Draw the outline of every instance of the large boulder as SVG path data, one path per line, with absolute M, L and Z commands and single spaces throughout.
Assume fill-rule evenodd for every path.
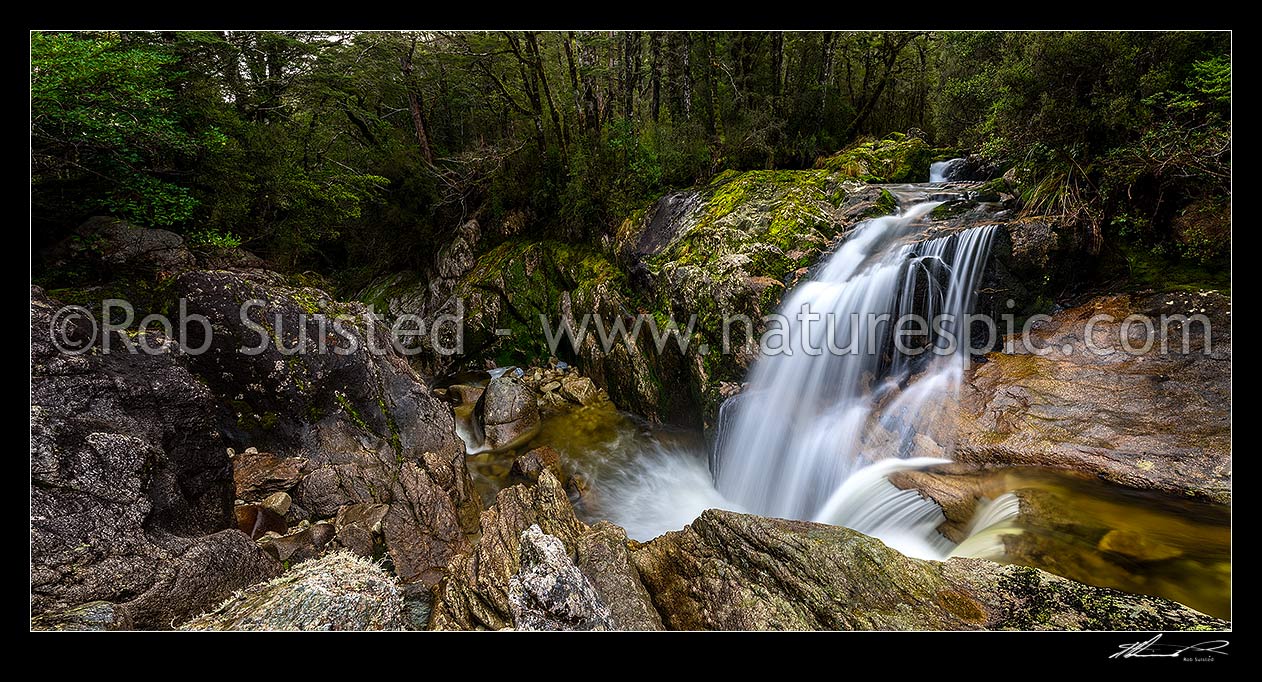
M 180 626 L 180 630 L 294 630 L 305 631 L 370 630 L 406 630 L 403 597 L 395 579 L 375 564 L 345 551 L 338 551 L 300 564 L 274 580 L 253 586 L 234 595 L 214 609 Z
M 915 183 L 928 181 L 930 164 L 936 159 L 943 156 L 943 152 L 932 148 L 920 137 L 892 133 L 883 139 L 859 141 L 842 151 L 818 161 L 815 167 L 824 169 L 867 182 L 878 183 Z
M 661 622 L 630 560 L 625 534 L 600 525 L 592 529 L 577 519 L 564 490 L 554 476 L 545 470 L 535 486 L 516 485 L 499 491 L 494 506 L 482 513 L 480 538 L 467 553 L 455 557 L 447 568 L 446 576 L 436 589 L 430 624 L 433 629 L 499 629 L 517 626 L 513 602 L 510 596 L 512 580 L 523 570 L 521 540 L 524 531 L 533 526 L 560 542 L 568 556 L 591 584 L 601 603 L 608 607 L 613 629 L 639 630 L 660 629 Z
M 466 535 L 476 531 L 480 503 L 464 461 L 464 446 L 455 434 L 452 409 L 432 395 L 391 339 L 390 331 L 373 319 L 363 305 L 338 303 L 319 289 L 295 286 L 275 272 L 253 271 L 191 271 L 175 281 L 190 313 L 206 316 L 214 331 L 208 341 L 201 325 L 190 324 L 183 340 L 192 348 L 208 342 L 206 351 L 189 358 L 190 366 L 218 398 L 218 424 L 233 447 L 256 446 L 270 455 L 241 453 L 239 477 L 257 495 L 286 491 L 312 521 L 335 517 L 344 505 L 389 504 L 381 525 L 387 548 L 403 583 L 434 584 L 450 557 L 466 549 Z
M 1231 344 L 1230 299 L 1214 291 L 1100 297 L 1059 312 L 1032 328 L 1031 344 L 1051 351 L 1041 356 L 1010 338 L 1008 352 L 991 352 L 984 363 L 973 366 L 962 391 L 960 424 L 954 457 L 959 461 L 983 466 L 1034 465 L 1086 472 L 1120 484 L 1219 502 L 1230 501 L 1231 463 Z M 1132 354 L 1123 350 L 1123 320 L 1135 313 L 1153 320 L 1152 348 Z M 1160 324 L 1163 317 L 1203 315 L 1210 322 L 1210 344 L 1205 343 L 1204 327 L 1200 322 Z M 1144 346 L 1143 324 L 1136 323 L 1124 340 L 1137 350 Z M 1087 325 L 1097 316 L 1110 316 L 1093 324 L 1088 340 Z M 1088 341 L 1107 352 L 1101 355 L 1088 349 Z M 1185 333 L 1190 345 L 1183 349 Z
M 675 342 L 667 339 L 665 357 L 678 359 L 655 366 L 651 384 L 660 393 L 687 403 L 692 424 L 712 425 L 720 402 L 719 384 L 741 380 L 757 354 L 757 337 L 764 331 L 763 316 L 775 312 L 782 296 L 833 245 L 836 237 L 871 215 L 883 215 L 895 210 L 894 199 L 877 187 L 868 187 L 829 170 L 725 172 L 703 187 L 667 195 L 622 223 L 614 238 L 618 264 L 629 273 L 633 292 L 660 321 L 673 317 L 684 330 L 695 315 L 694 329 L 684 333 L 689 343 L 687 354 L 681 354 Z M 617 387 L 605 385 L 615 402 L 623 406 Z M 654 340 L 646 333 L 641 346 L 652 348 Z M 599 384 L 609 378 L 586 370 Z M 752 322 L 752 338 L 740 316 Z M 725 319 L 734 319 L 725 336 Z
M 82 355 L 61 353 L 49 333 L 59 304 L 31 287 L 31 587 L 33 624 L 76 621 L 85 613 L 112 613 L 89 621 L 113 627 L 164 628 L 212 605 L 233 591 L 276 574 L 281 568 L 235 527 L 232 470 L 215 422 L 213 394 L 181 365 L 177 346 L 153 331 L 140 338 L 156 353 L 125 351 L 121 336 L 112 340 L 112 353 L 99 352 L 100 344 Z M 87 320 L 77 319 L 60 328 L 78 348 L 90 345 L 93 328 Z M 107 602 L 112 606 L 83 610 L 89 602 Z
M 52 250 L 49 260 L 54 268 L 64 268 L 78 264 L 97 274 L 108 274 L 112 276 L 133 275 L 175 274 L 196 267 L 196 260 L 180 235 L 166 230 L 134 226 L 124 220 L 105 216 L 95 216 L 84 222 L 72 235 Z
M 494 451 L 501 451 L 515 447 L 528 441 L 539 432 L 540 417 L 535 393 L 515 378 L 505 375 L 492 380 L 476 402 L 473 412 L 473 419 L 480 424 L 485 448 Z
M 669 629 L 800 630 L 965 630 L 988 629 L 1047 630 L 1167 630 L 1227 628 L 1227 623 L 1168 600 L 1083 585 L 1036 569 L 972 559 L 953 559 L 943 563 L 907 558 L 878 540 L 841 527 L 709 510 L 682 531 L 669 533 L 636 548 L 632 555 L 639 574 Z

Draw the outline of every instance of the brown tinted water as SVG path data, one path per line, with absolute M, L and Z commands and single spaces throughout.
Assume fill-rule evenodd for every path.
M 1014 523 L 991 531 L 1003 535 L 1004 555 L 997 560 L 1037 567 L 1088 584 L 1165 597 L 1221 618 L 1230 618 L 1230 509 L 1226 506 L 1126 488 L 1069 472 L 1036 468 L 1013 468 L 970 473 L 984 479 L 979 487 L 990 498 L 1009 491 L 1021 498 L 1021 513 Z M 640 528 L 681 528 L 703 509 L 714 506 L 741 511 L 714 492 L 706 467 L 706 444 L 698 432 L 657 428 L 606 404 L 581 408 L 544 419 L 539 435 L 517 451 L 469 456 L 470 469 L 486 503 L 493 502 L 495 492 L 513 482 L 508 474 L 515 455 L 546 444 L 560 451 L 566 473 L 582 482 L 570 488 L 579 515 L 589 522 L 607 519 L 625 527 L 632 536 L 645 541 L 661 530 L 639 532 Z

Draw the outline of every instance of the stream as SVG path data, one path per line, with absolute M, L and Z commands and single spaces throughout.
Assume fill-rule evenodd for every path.
M 958 555 L 1035 566 L 1085 583 L 1169 597 L 1216 616 L 1229 617 L 1230 544 L 1228 507 L 1126 489 L 1066 472 L 1031 468 L 969 471 L 970 485 L 981 493 L 968 522 L 949 523 L 941 507 L 914 489 L 899 489 L 889 476 L 904 470 L 936 470 L 950 462 L 959 388 L 971 359 L 964 344 L 950 341 L 969 332 L 951 321 L 918 338 L 919 355 L 891 352 L 891 325 L 872 321 L 879 315 L 963 316 L 972 311 L 996 227 L 984 224 L 946 231 L 924 218 L 950 194 L 941 184 L 951 161 L 933 167 L 933 183 L 889 187 L 901 206 L 897 214 L 864 221 L 783 300 L 780 311 L 789 321 L 784 337 L 792 353 L 763 354 L 750 370 L 746 389 L 723 404 L 713 449 L 699 433 L 653 426 L 607 405 L 580 408 L 545 419 L 540 432 L 525 448 L 548 444 L 560 452 L 568 474 L 583 482 L 575 506 L 586 521 L 611 520 L 640 542 L 681 528 L 709 507 L 840 525 L 872 535 L 912 557 L 941 560 Z M 469 465 L 486 497 L 506 484 L 511 454 L 470 454 Z M 824 319 L 811 324 L 798 315 L 804 312 Z M 832 352 L 852 342 L 859 352 Z

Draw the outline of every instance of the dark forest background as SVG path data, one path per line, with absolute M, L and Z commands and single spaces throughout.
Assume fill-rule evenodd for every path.
M 284 270 L 329 272 L 351 287 L 382 271 L 423 267 L 465 216 L 515 221 L 521 234 L 597 243 L 633 211 L 670 189 L 693 185 L 729 169 L 802 168 L 859 141 L 897 132 L 1020 170 L 1019 200 L 1029 209 L 1075 215 L 1097 234 L 1200 264 L 1222 262 L 1229 249 L 1229 222 L 1195 219 L 1229 212 L 1230 146 L 1230 34 L 1199 32 L 808 32 L 418 32 L 254 32 L 32 33 L 31 38 L 32 252 L 64 240 L 88 216 L 105 214 L 182 233 L 192 245 L 245 246 Z

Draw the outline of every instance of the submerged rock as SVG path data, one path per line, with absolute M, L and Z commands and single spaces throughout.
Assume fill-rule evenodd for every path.
M 689 526 L 637 547 L 631 556 L 666 625 L 671 629 L 910 630 L 1016 629 L 1021 630 L 1167 630 L 1227 628 L 1228 624 L 1172 601 L 1083 585 L 1036 569 L 973 559 L 954 559 L 944 562 L 910 559 L 871 537 L 840 527 L 708 510 Z
M 181 630 L 399 630 L 406 628 L 403 612 L 403 600 L 395 579 L 375 564 L 344 551 L 337 551 L 319 559 L 303 562 L 277 579 L 250 587 L 227 600 L 217 608 L 182 625 Z
M 509 580 L 508 598 L 513 618 L 513 627 L 518 630 L 608 630 L 613 627 L 610 611 L 588 580 L 573 563 L 560 540 L 541 531 L 535 523 L 522 532 L 519 541 L 522 569 Z

